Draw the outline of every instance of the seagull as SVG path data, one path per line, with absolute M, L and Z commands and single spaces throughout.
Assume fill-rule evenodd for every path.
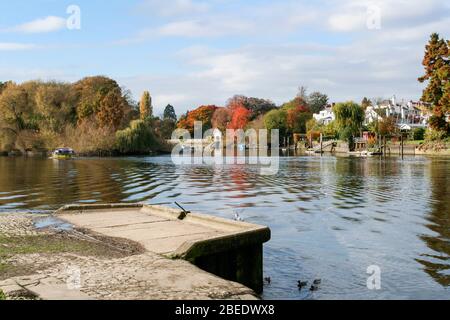
M 234 216 L 234 220 L 240 222 L 244 221 L 241 217 L 239 213 L 242 213 L 243 210 L 239 210 L 241 211 L 235 211 Z

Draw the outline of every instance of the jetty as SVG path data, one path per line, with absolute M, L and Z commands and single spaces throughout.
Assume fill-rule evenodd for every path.
M 198 213 L 185 212 L 167 207 L 146 205 L 112 204 L 110 205 L 67 205 L 56 212 L 57 217 L 79 228 L 85 228 L 97 233 L 111 237 L 122 238 L 134 241 L 142 245 L 147 251 L 161 255 L 171 259 L 185 259 L 201 269 L 227 280 L 238 282 L 252 289 L 257 293 L 261 293 L 263 289 L 263 244 L 271 239 L 270 228 L 241 221 L 235 221 Z

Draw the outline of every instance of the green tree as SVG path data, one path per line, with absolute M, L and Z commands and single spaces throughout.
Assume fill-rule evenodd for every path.
M 359 105 L 351 101 L 343 103 L 339 103 L 334 106 L 333 111 L 336 117 L 336 125 L 339 133 L 340 139 L 350 141 L 352 141 L 355 136 L 359 135 L 361 129 L 365 118 L 365 114 L 363 108 Z
M 159 142 L 154 133 L 148 121 L 140 120 L 136 120 L 131 122 L 129 127 L 116 133 L 116 147 L 121 153 L 126 154 L 135 154 L 137 153 L 144 154 L 154 150 L 158 148 Z
M 173 119 L 165 118 L 167 119 L 160 120 L 156 127 L 158 128 L 158 132 L 160 136 L 164 139 L 171 139 L 172 135 L 172 134 L 176 128 L 176 121 L 173 120 Z
M 450 112 L 450 86 L 449 82 L 450 78 L 450 42 L 440 38 L 438 33 L 433 33 L 430 38 L 429 42 L 426 46 L 424 59 L 422 63 L 426 73 L 418 79 L 422 83 L 427 82 L 427 86 L 423 92 L 422 101 L 433 104 L 433 111 L 435 119 L 429 124 L 434 129 L 447 131 L 449 130 L 449 126 L 445 119 L 447 113 Z
M 148 91 L 144 91 L 142 95 L 141 100 L 139 105 L 140 107 L 140 116 L 141 120 L 145 120 L 145 119 L 153 117 L 152 99 L 150 94 Z
M 277 129 L 279 130 L 280 137 L 285 137 L 287 134 L 288 129 L 287 124 L 287 114 L 286 110 L 280 109 L 274 109 L 266 114 L 264 118 L 264 122 L 266 129 L 270 130 Z
M 176 115 L 174 107 L 172 105 L 168 104 L 165 108 L 163 116 L 164 120 L 168 119 L 176 122 L 177 120 L 177 115 Z
M 308 105 L 311 112 L 316 114 L 323 110 L 327 107 L 329 99 L 327 95 L 319 92 L 312 92 L 308 97 Z

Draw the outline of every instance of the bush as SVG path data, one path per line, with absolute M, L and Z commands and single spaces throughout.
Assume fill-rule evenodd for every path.
M 428 141 L 439 141 L 443 140 L 446 136 L 446 132 L 444 131 L 440 131 L 432 129 L 427 129 L 425 133 L 425 140 Z
M 418 140 L 424 140 L 425 134 L 425 128 L 415 128 L 412 133 L 413 139 L 413 140 L 417 141 Z
M 6 300 L 6 295 L 2 292 L 4 291 L 0 290 L 0 300 Z
M 76 127 L 71 125 L 67 126 L 65 132 L 64 137 L 57 143 L 60 143 L 59 147 L 65 146 L 73 148 L 78 154 L 85 155 L 109 155 L 113 151 L 115 140 L 114 129 L 105 127 L 103 128 L 97 126 L 93 121 L 85 120 Z

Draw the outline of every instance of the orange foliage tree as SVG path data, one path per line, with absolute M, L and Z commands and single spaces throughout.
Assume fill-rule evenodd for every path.
M 214 114 L 218 107 L 214 105 L 208 105 L 206 106 L 202 106 L 192 111 L 188 112 L 188 114 L 179 121 L 177 125 L 178 128 L 185 129 L 189 130 L 192 135 L 194 131 L 194 122 L 198 121 L 203 123 L 203 131 L 205 131 L 212 128 L 212 118 Z
M 236 130 L 245 128 L 249 122 L 251 117 L 251 111 L 247 109 L 245 105 L 244 100 L 237 98 L 233 99 L 230 99 L 228 103 L 227 107 L 230 111 L 231 115 L 231 119 L 228 125 L 228 129 L 232 129 Z
M 238 106 L 233 109 L 232 110 L 232 114 L 230 123 L 228 124 L 228 128 L 237 130 L 238 129 L 244 129 L 247 125 L 249 121 L 251 113 L 249 110 L 242 106 Z
M 302 106 L 297 106 L 297 107 L 290 109 L 287 110 L 287 126 L 288 130 L 292 133 L 306 133 L 306 124 L 312 117 L 312 113 L 308 111 Z

